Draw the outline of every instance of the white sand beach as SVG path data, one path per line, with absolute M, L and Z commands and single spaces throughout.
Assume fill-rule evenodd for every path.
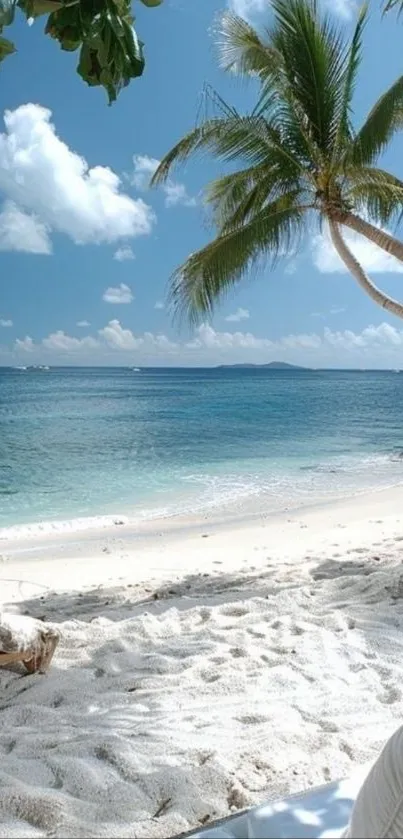
M 56 624 L 63 635 L 48 675 L 21 675 L 24 668 L 0 669 L 0 837 L 169 837 L 258 802 L 341 777 L 374 758 L 383 742 L 403 720 L 403 487 L 301 511 L 235 522 L 191 519 L 151 522 L 140 529 L 127 522 L 84 531 L 0 533 L 1 609 L 39 617 Z

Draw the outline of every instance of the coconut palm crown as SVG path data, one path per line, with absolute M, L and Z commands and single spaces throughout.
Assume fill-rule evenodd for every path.
M 403 182 L 375 164 L 403 123 L 403 75 L 396 81 L 376 103 L 359 131 L 352 122 L 352 104 L 362 52 L 362 37 L 367 14 L 366 8 L 361 9 L 351 41 L 347 41 L 327 16 L 321 16 L 315 0 L 272 0 L 272 22 L 261 36 L 244 20 L 228 12 L 223 15 L 219 29 L 220 63 L 225 70 L 255 79 L 259 87 L 257 101 L 251 113 L 241 114 L 214 93 L 209 96 L 215 108 L 164 157 L 152 179 L 152 186 L 165 182 L 174 166 L 196 152 L 206 152 L 231 165 L 233 170 L 210 183 L 204 192 L 218 234 L 211 243 L 189 256 L 172 277 L 171 296 L 174 309 L 195 321 L 212 312 L 215 302 L 258 263 L 274 263 L 281 256 L 294 252 L 303 233 L 313 233 L 315 222 L 327 221 L 334 246 L 359 285 L 382 307 L 403 318 L 403 306 L 377 289 L 371 282 L 343 239 L 343 227 L 354 229 L 403 262 L 403 243 L 378 228 L 398 219 L 403 208 Z

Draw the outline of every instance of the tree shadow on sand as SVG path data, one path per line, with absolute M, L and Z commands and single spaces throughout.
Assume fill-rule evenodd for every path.
M 47 621 L 56 622 L 71 618 L 89 622 L 100 615 L 114 621 L 136 616 L 145 612 L 159 614 L 174 606 L 181 610 L 188 609 L 199 606 L 212 606 L 227 602 L 229 598 L 237 600 L 255 597 L 264 597 L 278 590 L 279 586 L 273 586 L 272 579 L 275 573 L 275 567 L 262 573 L 246 574 L 220 574 L 192 573 L 177 582 L 168 581 L 157 587 L 134 585 L 111 587 L 100 586 L 83 592 L 45 592 L 38 596 L 23 599 L 16 604 L 3 604 L 4 611 L 10 610 L 15 611 L 16 605 L 19 612 Z

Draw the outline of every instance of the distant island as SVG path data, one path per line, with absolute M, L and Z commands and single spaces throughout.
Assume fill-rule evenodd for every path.
M 269 363 L 263 364 L 245 363 L 241 363 L 228 365 L 224 364 L 218 365 L 216 369 L 230 368 L 234 369 L 245 368 L 263 368 L 267 369 L 290 370 L 307 370 L 311 369 L 279 361 L 274 361 Z

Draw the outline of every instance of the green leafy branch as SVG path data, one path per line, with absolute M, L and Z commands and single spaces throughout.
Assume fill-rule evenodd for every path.
M 3 36 L 3 29 L 13 23 L 17 7 L 23 12 L 28 20 L 44 15 L 48 16 L 44 32 L 59 42 L 61 49 L 68 51 L 80 50 L 77 71 L 84 81 L 91 86 L 104 86 L 110 103 L 115 101 L 121 89 L 129 84 L 133 78 L 141 76 L 145 65 L 142 42 L 138 38 L 134 25 L 134 17 L 131 10 L 130 0 L 0 0 L 0 62 L 17 50 L 14 43 Z M 163 0 L 140 0 L 143 4 L 149 7 L 160 5 Z

